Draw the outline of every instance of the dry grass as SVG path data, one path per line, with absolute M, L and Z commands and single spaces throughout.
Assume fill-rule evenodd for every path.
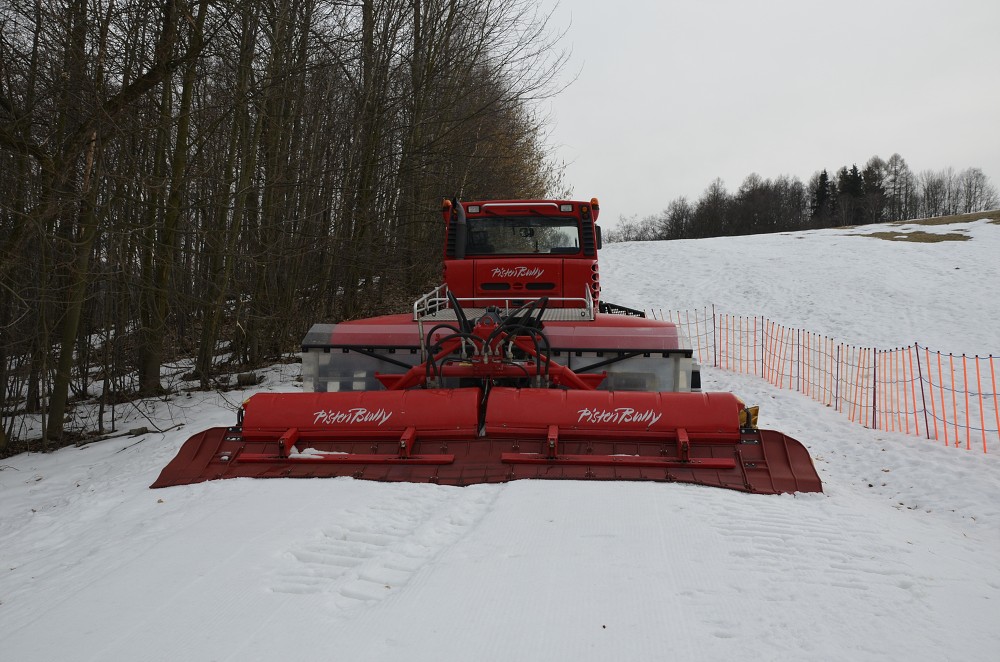
M 893 241 L 903 241 L 921 243 L 936 243 L 948 241 L 968 241 L 970 237 L 962 231 L 945 233 L 930 233 L 917 230 L 904 232 L 876 232 L 859 235 Z M 990 211 L 894 222 L 890 225 L 896 226 L 911 225 L 938 226 L 954 224 L 971 223 L 984 219 L 993 224 L 1000 224 L 1000 210 Z
M 859 236 L 873 237 L 891 241 L 902 241 L 920 243 L 935 243 L 947 241 L 966 241 L 971 238 L 966 234 L 954 232 L 946 233 L 931 233 L 920 231 L 915 231 L 911 232 L 876 232 Z
M 989 219 L 991 223 L 1000 224 L 1000 210 L 994 210 L 992 211 L 980 212 L 939 217 L 924 219 L 893 222 L 893 225 L 915 224 L 929 226 L 935 226 L 960 223 L 969 223 L 984 219 Z

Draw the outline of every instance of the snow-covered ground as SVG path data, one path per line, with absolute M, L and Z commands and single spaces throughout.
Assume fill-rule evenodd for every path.
M 915 343 L 945 352 L 987 355 L 1000 353 L 1000 226 L 985 220 L 972 223 L 932 226 L 909 223 L 741 237 L 609 245 L 602 253 L 601 278 L 608 300 L 643 309 L 698 309 L 713 303 L 720 311 L 738 315 L 763 315 L 792 328 L 802 328 L 855 345 L 888 349 Z M 890 231 L 894 233 L 962 234 L 970 240 L 933 243 L 880 240 L 866 235 Z
M 524 481 L 487 486 L 390 485 L 351 480 L 230 480 L 154 491 L 146 488 L 189 435 L 205 427 L 230 424 L 245 393 L 194 393 L 150 405 L 148 415 L 164 429 L 182 422 L 183 428 L 0 462 L 0 656 L 5 660 L 718 660 L 996 660 L 1000 638 L 1000 458 L 911 437 L 868 430 L 796 393 L 776 390 L 760 379 L 708 369 L 706 389 L 732 391 L 762 406 L 762 424 L 798 437 L 811 451 L 824 484 L 825 494 L 758 496 L 690 485 Z M 698 308 L 712 304 L 733 314 L 756 314 L 855 343 L 887 347 L 916 341 L 947 352 L 998 353 L 1000 225 L 978 222 L 957 227 L 973 238 L 966 242 L 903 243 L 858 236 L 872 228 L 709 240 L 608 246 L 603 253 L 602 278 L 608 300 L 637 308 Z M 296 365 L 269 369 L 262 390 L 296 390 Z

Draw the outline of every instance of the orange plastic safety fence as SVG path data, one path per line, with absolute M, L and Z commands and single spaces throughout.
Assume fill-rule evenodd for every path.
M 738 316 L 708 310 L 660 312 L 658 318 L 675 322 L 691 342 L 693 353 L 701 364 L 708 362 L 725 370 L 758 376 L 780 389 L 796 390 L 864 426 L 941 441 L 944 445 L 987 452 L 1000 450 L 1000 398 L 994 357 L 943 354 L 917 344 L 891 349 L 854 346 L 808 330 L 791 328 L 762 316 Z

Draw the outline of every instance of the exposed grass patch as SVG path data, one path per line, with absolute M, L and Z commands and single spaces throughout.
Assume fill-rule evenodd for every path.
M 947 241 L 968 241 L 971 237 L 963 231 L 944 233 L 932 233 L 916 230 L 917 231 L 898 232 L 884 231 L 858 235 L 893 241 L 903 241 L 921 243 L 937 243 Z M 893 222 L 892 226 L 916 225 L 921 226 L 939 226 L 955 224 L 971 223 L 985 219 L 991 223 L 1000 225 L 1000 210 L 989 211 Z M 860 228 L 864 226 L 854 226 Z
M 860 236 L 871 237 L 892 241 L 900 241 L 922 243 L 935 243 L 947 241 L 966 241 L 971 238 L 966 234 L 954 232 L 946 233 L 931 233 L 920 231 L 914 231 L 912 232 L 878 232 L 860 235 Z
M 910 224 L 930 226 L 935 226 L 959 223 L 969 223 L 984 219 L 988 219 L 992 224 L 1000 224 L 1000 210 L 971 213 L 914 220 L 898 221 L 891 224 L 893 225 L 901 225 Z

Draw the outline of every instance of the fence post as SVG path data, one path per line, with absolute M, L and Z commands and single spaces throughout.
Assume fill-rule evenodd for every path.
M 955 378 L 954 355 L 949 352 L 949 373 L 951 384 L 950 388 L 952 404 L 953 424 L 955 443 L 957 449 L 959 446 L 960 435 L 958 426 L 959 422 L 957 411 L 957 390 L 955 387 Z
M 965 404 L 966 439 L 967 440 L 966 447 L 967 451 L 971 449 L 971 426 L 970 417 L 968 380 L 967 359 L 966 354 L 963 352 L 962 357 L 963 385 Z
M 877 384 L 878 375 L 877 366 L 877 359 L 879 350 L 877 348 L 873 350 L 872 359 L 872 429 L 878 429 L 877 412 L 877 397 L 878 393 Z
M 926 399 L 922 374 L 922 368 L 919 351 L 919 343 L 915 342 L 914 346 L 916 350 L 916 354 L 918 369 L 918 373 L 921 389 L 921 404 L 925 420 L 925 428 L 926 438 L 930 440 L 930 431 L 926 407 Z
M 719 351 L 716 328 L 716 316 L 715 305 L 713 302 L 712 307 L 712 322 L 713 344 L 713 367 L 719 367 L 718 355 Z
M 989 357 L 992 391 L 994 405 L 994 409 L 997 427 L 998 438 L 1000 438 L 1000 403 L 998 403 L 997 384 L 994 366 L 993 356 L 991 353 Z
M 983 394 L 980 365 L 980 358 L 977 354 L 974 358 L 976 367 L 976 375 L 980 417 L 981 432 L 984 454 L 986 451 L 987 445 L 986 428 L 985 413 L 983 399 Z
M 936 350 L 939 384 L 939 396 L 942 409 L 942 413 L 941 417 L 944 436 L 945 445 L 949 446 L 947 411 L 944 395 L 944 381 L 943 370 L 941 360 L 941 352 Z M 928 363 L 930 361 L 928 356 Z
M 758 365 L 756 359 L 757 330 L 757 320 L 755 315 L 754 319 L 753 342 L 752 348 L 754 359 L 754 375 L 756 376 L 758 373 Z
M 766 351 L 765 351 L 768 335 L 764 316 L 762 314 L 761 319 L 761 377 L 766 380 L 767 378 L 767 370 Z
M 839 394 L 839 384 L 840 367 L 841 343 L 836 344 L 836 360 L 835 371 L 834 394 L 834 406 L 835 411 L 840 411 Z
M 859 424 L 862 424 L 861 420 L 863 416 L 864 398 L 865 395 L 863 391 L 864 384 L 862 381 L 862 363 L 865 355 L 860 347 L 852 347 L 852 353 L 856 360 L 855 373 L 855 378 L 850 391 L 851 395 L 849 420 L 855 422 L 855 415 L 857 416 Z
M 802 392 L 802 352 L 801 329 L 796 329 L 795 341 L 797 348 L 797 391 Z
M 910 377 L 910 384 L 911 396 L 913 401 L 914 411 L 914 416 L 915 434 L 919 436 L 919 426 L 917 408 L 917 403 L 915 393 L 915 386 L 912 373 L 913 365 L 912 353 L 909 347 L 907 347 L 907 355 Z

